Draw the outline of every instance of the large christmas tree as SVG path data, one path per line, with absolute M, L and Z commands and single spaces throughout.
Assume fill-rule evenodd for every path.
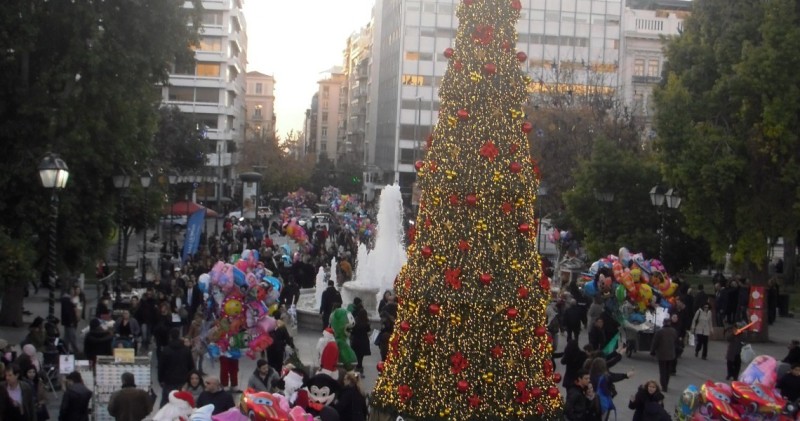
M 409 260 L 395 282 L 399 310 L 386 361 L 379 363 L 381 373 L 372 396 L 373 407 L 384 414 L 418 420 L 561 419 L 562 402 L 556 383 L 560 380 L 550 360 L 552 338 L 547 334 L 545 309 L 550 297 L 549 281 L 542 273 L 535 242 L 537 225 L 534 214 L 538 171 L 527 146 L 527 134 L 533 129 L 521 110 L 530 80 L 519 67 L 527 60 L 525 53 L 514 51 L 517 36 L 515 28 L 521 9 L 520 0 L 464 0 L 458 7 L 459 28 L 455 47 L 444 52 L 450 62 L 440 90 L 441 106 L 438 123 L 429 141 L 425 160 L 416 163 L 422 194 L 416 228 L 410 231 Z

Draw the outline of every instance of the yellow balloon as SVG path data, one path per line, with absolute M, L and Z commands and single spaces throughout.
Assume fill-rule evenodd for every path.
M 275 314 L 279 307 L 278 303 L 273 303 L 269 308 L 269 314 L 271 315 Z
M 664 291 L 664 295 L 668 297 L 669 297 L 673 296 L 677 289 L 679 285 L 678 283 L 670 283 L 669 287 Z
M 228 300 L 224 306 L 225 313 L 229 316 L 235 316 L 239 315 L 242 311 L 242 305 L 241 301 L 235 300 Z
M 650 285 L 646 284 L 641 284 L 640 287 L 639 295 L 640 295 L 642 301 L 646 303 L 649 303 L 653 295 L 652 289 L 651 289 Z

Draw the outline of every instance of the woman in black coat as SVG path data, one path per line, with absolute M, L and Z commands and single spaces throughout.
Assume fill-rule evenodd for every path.
M 367 408 L 366 399 L 362 390 L 359 374 L 354 372 L 348 372 L 345 376 L 343 380 L 344 387 L 339 392 L 337 401 L 334 406 L 341 420 L 356 421 L 365 421 L 367 416 Z
M 271 345 L 266 350 L 266 354 L 268 363 L 276 372 L 280 373 L 283 367 L 285 356 L 285 350 L 287 345 L 294 349 L 296 349 L 293 339 L 285 324 L 280 318 L 280 314 L 276 314 L 275 317 L 278 318 L 276 329 L 269 333 L 273 341 Z
M 582 369 L 587 358 L 586 352 L 579 348 L 579 344 L 577 339 L 570 339 L 566 345 L 561 360 L 561 364 L 565 366 L 565 371 L 562 384 L 566 389 L 573 385 L 578 371 Z
M 629 408 L 634 410 L 632 421 L 658 421 L 665 419 L 670 419 L 668 413 L 664 419 L 665 410 L 663 408 L 663 403 L 664 397 L 656 380 L 651 380 L 639 387 L 635 396 L 632 396 L 628 406 Z
M 363 360 L 365 356 L 371 355 L 369 336 L 371 329 L 367 312 L 362 306 L 357 311 L 355 315 L 355 323 L 350 336 L 350 344 L 357 357 L 357 365 L 356 370 L 363 374 Z

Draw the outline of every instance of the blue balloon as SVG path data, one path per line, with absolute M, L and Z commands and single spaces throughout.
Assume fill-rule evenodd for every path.
M 229 349 L 227 353 L 229 358 L 234 359 L 240 359 L 242 355 L 241 351 L 238 349 Z
M 242 287 L 247 285 L 246 280 L 246 276 L 244 272 L 239 269 L 235 267 L 233 269 L 234 279 L 234 283 L 238 286 Z
M 597 289 L 596 285 L 594 281 L 591 281 L 584 284 L 583 289 L 584 294 L 589 297 L 594 297 L 597 293 Z
M 214 358 L 218 358 L 220 355 L 220 350 L 217 344 L 211 344 L 207 345 L 207 350 L 210 357 Z
M 280 291 L 282 286 L 281 282 L 278 278 L 270 276 L 266 276 L 262 279 L 270 284 L 273 288 L 274 290 L 279 291 Z
M 668 310 L 673 306 L 667 300 L 662 298 L 662 299 L 658 301 L 658 303 L 661 307 L 666 309 Z

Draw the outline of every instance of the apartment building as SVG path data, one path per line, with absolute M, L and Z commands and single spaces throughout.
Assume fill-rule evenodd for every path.
M 315 136 L 309 139 L 308 152 L 314 154 L 318 161 L 323 155 L 335 164 L 339 156 L 339 141 L 343 136 L 343 122 L 347 112 L 341 101 L 342 87 L 346 85 L 346 77 L 341 67 L 336 66 L 323 73 L 323 77 L 318 82 L 318 92 L 314 95 L 316 102 L 312 99 L 312 110 L 310 114 L 315 124 Z
M 268 75 L 255 71 L 246 72 L 246 93 L 245 98 L 247 131 L 246 136 L 248 139 L 253 137 L 266 138 L 274 138 L 276 125 L 276 116 L 274 112 L 274 107 L 275 99 L 274 92 L 275 80 L 272 75 Z
M 203 7 L 199 45 L 195 47 L 195 63 L 176 63 L 170 76 L 168 85 L 162 87 L 162 97 L 165 104 L 177 106 L 183 112 L 191 115 L 205 134 L 206 142 L 204 146 L 207 155 L 206 170 L 201 174 L 192 174 L 192 179 L 197 185 L 197 199 L 219 207 L 233 196 L 236 177 L 234 170 L 237 149 L 244 140 L 245 126 L 245 91 L 247 38 L 245 19 L 242 10 L 244 0 L 202 0 Z M 191 2 L 186 2 L 184 7 L 192 7 Z
M 439 101 L 438 90 L 449 62 L 443 55 L 445 48 L 454 46 L 458 23 L 455 13 L 460 0 L 377 0 L 373 12 L 373 38 L 371 72 L 371 99 L 367 122 L 367 141 L 374 139 L 374 150 L 367 163 L 383 170 L 383 183 L 399 182 L 405 198 L 410 199 L 412 185 L 416 176 L 413 163 L 422 155 L 420 147 L 438 120 Z M 555 86 L 577 92 L 603 88 L 614 89 L 620 85 L 618 67 L 622 61 L 622 31 L 623 5 L 620 0 L 522 0 L 521 17 L 517 24 L 518 40 L 515 49 L 529 55 L 523 69 L 533 77 L 532 94 Z
M 619 70 L 621 83 L 620 93 L 634 116 L 643 123 L 645 137 L 652 137 L 651 127 L 655 109 L 652 94 L 652 88 L 661 82 L 664 62 L 663 43 L 662 37 L 677 36 L 682 29 L 684 20 L 690 13 L 691 1 L 655 1 L 647 5 L 648 9 L 626 8 L 624 12 L 624 37 L 623 60 Z

